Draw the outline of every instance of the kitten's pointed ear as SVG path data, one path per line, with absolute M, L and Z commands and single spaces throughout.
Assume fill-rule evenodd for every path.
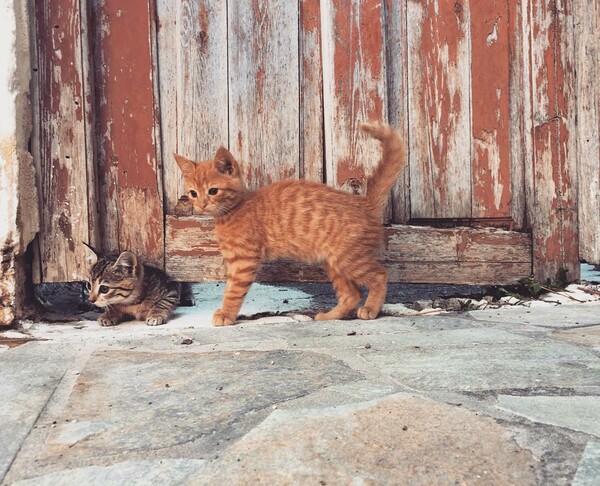
M 173 154 L 176 161 L 178 165 L 184 176 L 189 176 L 194 173 L 195 163 L 178 154 Z
M 99 252 L 96 250 L 90 245 L 84 242 L 82 242 L 86 249 L 86 258 L 90 266 L 94 266 L 97 262 L 99 258 Z
M 116 267 L 121 267 L 127 270 L 131 273 L 134 273 L 137 267 L 138 263 L 137 257 L 134 253 L 127 251 L 123 251 L 119 256 L 117 260 L 114 265 Z
M 217 151 L 214 160 L 215 166 L 218 171 L 222 174 L 228 175 L 232 177 L 239 177 L 239 167 L 237 162 L 233 156 L 225 147 L 221 146 Z

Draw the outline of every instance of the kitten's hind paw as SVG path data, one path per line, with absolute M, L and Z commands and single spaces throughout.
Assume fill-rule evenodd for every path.
M 104 327 L 108 327 L 117 325 L 119 322 L 116 318 L 112 318 L 105 316 L 107 315 L 102 315 L 97 320 L 100 325 Z
M 146 320 L 146 325 L 151 326 L 164 325 L 167 321 L 167 319 L 162 316 L 151 316 L 153 317 L 148 316 Z
M 214 326 L 227 326 L 235 324 L 235 319 L 232 319 L 224 315 L 223 311 L 221 309 L 217 309 L 214 314 L 213 316 L 213 320 L 212 322 Z
M 361 319 L 366 320 L 370 320 L 375 319 L 378 315 L 380 311 L 371 308 L 366 306 L 364 306 L 357 309 L 357 316 Z

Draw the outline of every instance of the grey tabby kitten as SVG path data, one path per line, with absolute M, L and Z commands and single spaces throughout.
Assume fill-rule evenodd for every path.
M 89 301 L 99 307 L 107 309 L 97 320 L 103 326 L 113 326 L 128 319 L 145 320 L 146 324 L 152 326 L 165 324 L 179 301 L 179 292 L 177 283 L 170 280 L 163 271 L 155 267 L 141 263 L 133 252 L 125 251 L 118 256 L 114 255 L 99 257 L 97 252 L 87 244 L 85 245 L 90 251 L 90 261 L 92 265 L 89 281 L 87 285 L 89 293 Z

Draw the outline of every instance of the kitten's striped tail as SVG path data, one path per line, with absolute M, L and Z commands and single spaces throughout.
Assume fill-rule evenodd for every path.
M 367 180 L 367 186 L 366 199 L 372 213 L 378 217 L 382 216 L 381 215 L 389 193 L 406 164 L 405 142 L 391 126 L 379 123 L 361 125 L 361 129 L 375 139 L 381 141 L 383 150 L 383 156 L 381 161 Z

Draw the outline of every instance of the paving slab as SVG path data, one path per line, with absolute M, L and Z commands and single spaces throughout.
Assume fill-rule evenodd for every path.
M 538 326 L 549 328 L 569 328 L 583 326 L 596 325 L 600 324 L 600 301 L 592 301 L 583 303 L 565 304 L 532 308 L 528 308 L 523 306 L 517 306 L 506 308 L 470 311 L 469 315 L 480 321 L 514 323 Z
M 564 343 L 557 343 L 551 340 L 540 340 L 501 330 L 484 328 L 474 329 L 404 334 L 396 344 L 386 339 L 372 339 L 371 348 L 359 351 L 362 358 L 399 382 L 415 390 L 459 390 L 463 391 L 494 390 L 548 386 L 553 387 L 600 386 L 600 361 L 592 351 Z M 396 346 L 403 352 L 393 351 Z
M 0 425 L 0 479 L 5 475 L 23 443 L 58 384 L 74 359 L 74 352 L 49 343 L 37 342 L 30 342 L 0 354 Z
M 571 429 L 600 437 L 600 402 L 597 396 L 520 396 L 498 395 L 498 406 L 537 422 L 554 425 Z
M 157 460 L 124 461 L 108 466 L 92 466 L 63 470 L 29 479 L 14 481 L 13 486 L 46 486 L 69 485 L 85 485 L 120 486 L 125 484 L 129 486 L 141 486 L 154 485 L 167 486 L 184 484 L 188 483 L 191 479 L 200 477 L 205 467 L 205 461 L 192 459 L 163 459 Z
M 61 467 L 72 467 L 83 463 L 108 464 L 118 459 L 122 460 L 141 451 L 161 451 L 164 457 L 180 454 L 201 459 L 216 454 L 260 423 L 277 404 L 307 395 L 320 389 L 361 379 L 361 375 L 337 360 L 315 353 L 295 351 L 194 353 L 184 354 L 126 351 L 106 351 L 92 354 L 81 372 L 61 416 L 50 433 L 37 465 L 50 469 L 60 461 Z
M 600 442 L 590 442 L 586 447 L 582 458 L 573 482 L 573 486 L 597 486 L 600 478 Z
M 590 347 L 600 352 L 600 325 L 596 326 L 592 326 L 574 329 L 555 331 L 550 335 L 554 338 Z
M 221 484 L 225 483 L 240 484 L 391 484 L 535 484 L 532 455 L 518 446 L 507 432 L 493 420 L 462 409 L 416 397 L 392 396 L 374 402 L 323 409 L 277 410 L 259 426 L 231 447 L 210 470 L 210 480 L 197 478 L 190 484 Z
M 11 387 L 0 395 L 0 411 L 30 411 L 11 418 L 16 437 L 2 458 L 9 466 L 3 484 L 208 484 L 268 482 L 272 484 L 366 484 L 571 484 L 575 476 L 588 479 L 594 466 L 594 449 L 584 451 L 588 442 L 598 443 L 595 411 L 600 410 L 600 359 L 595 345 L 596 325 L 580 326 L 579 314 L 588 304 L 571 308 L 568 326 L 525 324 L 522 317 L 480 321 L 467 313 L 386 317 L 367 322 L 356 320 L 317 322 L 290 315 L 259 318 L 223 329 L 210 326 L 210 312 L 185 310 L 165 326 L 149 327 L 137 321 L 106 329 L 91 321 L 26 325 L 8 338 L 21 340 L 16 348 L 2 348 L 0 363 L 8 363 L 0 377 L 12 376 Z M 39 377 L 39 397 L 29 403 L 28 377 Z M 562 311 L 563 306 L 546 305 L 549 312 Z M 47 341 L 26 342 L 33 338 Z

